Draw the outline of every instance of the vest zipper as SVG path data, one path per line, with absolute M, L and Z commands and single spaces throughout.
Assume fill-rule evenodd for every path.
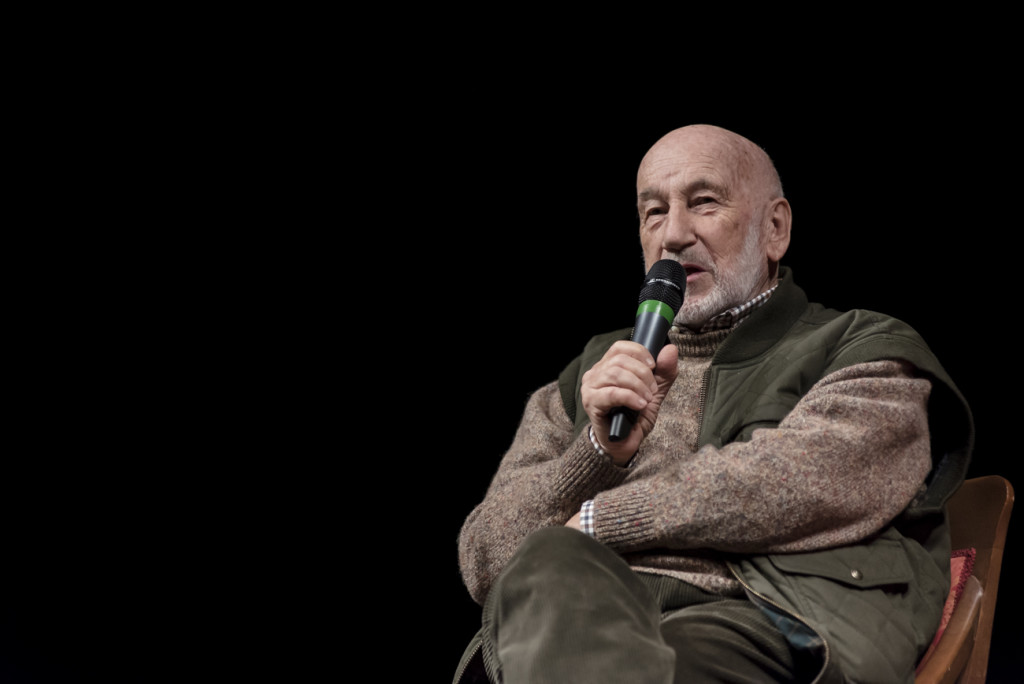
M 704 412 L 708 391 L 708 386 L 711 374 L 711 365 L 704 371 L 701 385 L 699 390 L 698 399 L 698 427 L 695 447 L 694 451 L 698 450 L 701 445 L 701 437 L 703 433 L 704 416 Z
M 462 681 L 465 671 L 472 662 L 477 653 L 482 649 L 482 642 L 478 642 L 472 651 L 460 666 L 453 681 L 457 684 Z
M 812 682 L 812 684 L 819 682 L 826 671 L 830 661 L 830 649 L 828 643 L 817 630 L 814 629 L 804 617 L 782 606 L 777 602 L 752 588 L 743 578 L 738 570 L 732 562 L 727 562 L 727 566 L 732 574 L 748 593 L 753 596 L 781 612 L 794 618 L 804 625 L 807 629 L 819 638 L 824 648 L 824 661 L 822 666 L 818 673 Z

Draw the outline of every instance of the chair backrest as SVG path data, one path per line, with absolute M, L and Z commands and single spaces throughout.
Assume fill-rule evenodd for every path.
M 966 480 L 948 503 L 952 548 L 956 550 L 974 548 L 975 552 L 972 576 L 967 582 L 950 620 L 938 643 L 916 678 L 916 683 L 951 682 L 982 684 L 986 678 L 993 621 L 1007 530 L 1014 499 L 1014 491 L 1009 481 L 1000 476 L 991 475 Z

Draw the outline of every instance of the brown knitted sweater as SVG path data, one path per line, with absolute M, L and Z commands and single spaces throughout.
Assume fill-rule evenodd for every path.
M 586 430 L 576 438 L 555 381 L 537 390 L 528 401 L 520 427 L 482 502 L 470 513 L 459 535 L 459 560 L 464 581 L 473 599 L 482 604 L 494 580 L 527 534 L 540 527 L 564 524 L 586 500 L 594 499 L 596 538 L 619 552 L 634 569 L 674 576 L 716 593 L 734 593 L 740 588 L 720 559 L 720 553 L 754 554 L 815 550 L 854 542 L 878 531 L 900 513 L 921 489 L 931 464 L 926 406 L 930 389 L 929 381 L 915 377 L 909 363 L 882 361 L 847 367 L 820 379 L 776 428 L 755 431 L 750 441 L 697 449 L 702 381 L 714 352 L 729 330 L 696 334 L 672 331 L 669 337 L 679 350 L 679 373 L 660 410 L 657 423 L 628 470 L 613 465 L 592 447 Z

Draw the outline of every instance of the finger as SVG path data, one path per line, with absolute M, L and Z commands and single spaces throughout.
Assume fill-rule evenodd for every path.
M 651 370 L 634 359 L 623 357 L 593 368 L 585 373 L 581 389 L 585 392 L 596 392 L 600 390 L 607 390 L 618 397 L 618 390 L 634 394 L 646 401 L 652 400 L 657 387 L 654 375 Z
M 608 417 L 613 410 L 620 407 L 640 411 L 648 405 L 650 400 L 632 391 L 617 387 L 608 387 L 590 391 L 583 396 L 584 410 L 593 418 L 604 419 Z
M 621 340 L 614 343 L 605 354 L 602 360 L 605 360 L 615 356 L 623 355 L 628 356 L 642 362 L 647 366 L 653 368 L 655 365 L 655 360 L 649 351 L 642 345 L 636 342 L 625 340 Z

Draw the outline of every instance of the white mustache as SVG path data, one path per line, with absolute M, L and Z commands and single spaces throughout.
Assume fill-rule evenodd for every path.
M 713 274 L 717 271 L 711 260 L 700 254 L 700 256 L 684 252 L 682 253 L 670 253 L 666 254 L 661 258 L 673 260 L 683 265 L 695 266 L 702 270 Z

